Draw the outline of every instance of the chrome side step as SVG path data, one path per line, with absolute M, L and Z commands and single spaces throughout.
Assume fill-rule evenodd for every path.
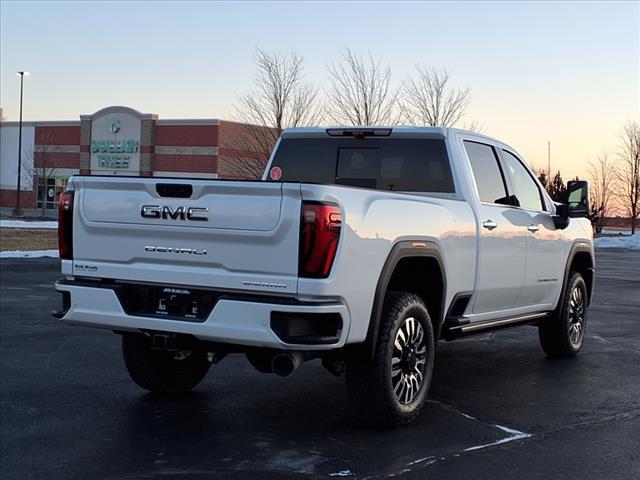
M 474 323 L 469 323 L 469 319 L 464 317 L 457 319 L 457 324 L 451 325 L 447 328 L 446 335 L 443 337 L 448 340 L 467 335 L 477 334 L 509 327 L 532 323 L 548 316 L 551 312 L 541 312 L 539 313 L 529 314 L 510 317 Z
M 525 323 L 548 316 L 548 312 L 542 312 L 544 313 L 531 314 L 494 320 L 492 320 L 466 325 L 461 325 L 460 328 L 461 332 L 466 333 L 492 328 L 496 328 L 501 326 L 505 326 L 516 323 Z

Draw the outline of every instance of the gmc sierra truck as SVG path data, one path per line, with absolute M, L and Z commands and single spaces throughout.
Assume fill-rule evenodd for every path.
M 242 353 L 257 370 L 286 377 L 305 361 L 318 358 L 333 375 L 345 374 L 348 395 L 359 416 L 379 425 L 402 425 L 414 420 L 424 406 L 432 376 L 437 342 L 519 325 L 536 325 L 543 350 L 551 357 L 572 357 L 581 349 L 594 281 L 594 252 L 588 212 L 588 183 L 570 182 L 566 202 L 554 203 L 516 150 L 493 138 L 453 128 L 388 128 L 311 128 L 286 130 L 277 143 L 261 181 L 105 176 L 74 176 L 59 203 L 59 243 L 63 277 L 54 287 L 62 294 L 63 308 L 52 313 L 63 322 L 111 330 L 122 336 L 124 362 L 133 381 L 149 391 L 177 393 L 196 387 L 211 367 L 230 353 Z

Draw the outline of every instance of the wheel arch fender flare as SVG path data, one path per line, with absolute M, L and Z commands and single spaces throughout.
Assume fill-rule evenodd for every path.
M 588 243 L 581 241 L 576 241 L 571 246 L 564 270 L 562 286 L 555 308 L 557 309 L 563 304 L 565 292 L 575 259 L 578 254 L 582 255 L 587 254 L 589 258 L 589 266 L 586 267 L 588 278 L 584 278 L 585 282 L 587 285 L 587 306 L 591 303 L 593 293 L 595 277 L 595 261 L 593 249 Z
M 401 260 L 408 258 L 430 258 L 437 262 L 441 276 L 442 288 L 442 295 L 440 312 L 428 312 L 431 316 L 435 333 L 441 329 L 445 308 L 447 285 L 443 258 L 440 248 L 435 242 L 420 240 L 403 240 L 394 244 L 385 262 L 377 282 L 365 344 L 367 353 L 373 359 L 381 321 L 385 295 L 394 272 Z

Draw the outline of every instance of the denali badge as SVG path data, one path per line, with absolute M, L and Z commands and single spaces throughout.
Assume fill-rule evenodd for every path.
M 284 284 L 272 283 L 267 282 L 251 281 L 242 281 L 242 284 L 246 286 L 262 287 L 273 288 L 286 288 L 288 287 Z
M 168 205 L 143 205 L 141 208 L 141 216 L 146 218 L 165 219 L 169 218 L 175 220 L 209 221 L 206 215 L 210 208 L 205 207 L 192 207 L 180 206 L 173 208 Z
M 188 254 L 199 255 L 207 255 L 207 249 L 199 250 L 187 248 L 177 248 L 158 246 L 145 246 L 144 248 L 147 252 L 170 253 Z

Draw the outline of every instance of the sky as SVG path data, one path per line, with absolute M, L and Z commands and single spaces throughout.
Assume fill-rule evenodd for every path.
M 191 2 L 9 1 L 0 2 L 0 102 L 7 120 L 17 120 L 19 107 L 19 78 L 15 72 L 24 69 L 31 73 L 25 80 L 24 120 L 73 120 L 109 105 L 124 105 L 165 118 L 232 118 L 237 96 L 251 88 L 254 73 L 252 61 L 256 47 L 283 52 L 294 50 L 304 55 L 306 77 L 321 88 L 327 88 L 327 64 L 337 60 L 344 48 L 381 58 L 390 66 L 396 83 L 410 75 L 417 64 L 448 68 L 454 86 L 470 87 L 472 100 L 464 120 L 483 123 L 485 133 L 512 145 L 531 165 L 547 168 L 547 144 L 550 140 L 552 170 L 560 169 L 565 178 L 587 175 L 587 164 L 605 149 L 615 152 L 619 132 L 627 120 L 640 120 L 640 2 L 480 2 Z

